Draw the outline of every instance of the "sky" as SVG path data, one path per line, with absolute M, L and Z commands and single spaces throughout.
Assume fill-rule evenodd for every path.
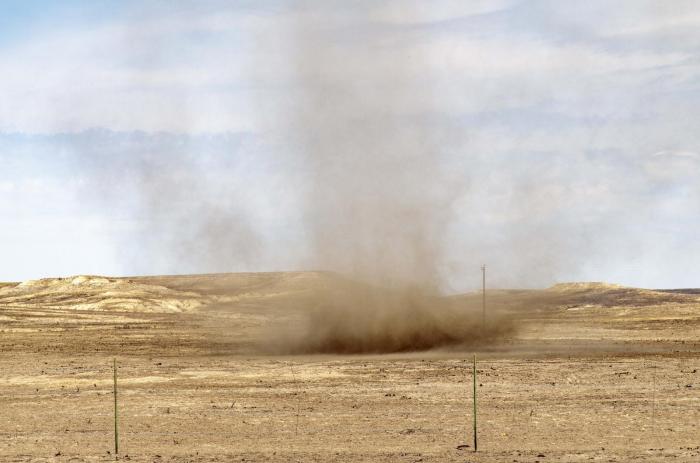
M 322 171 L 312 169 L 304 152 L 333 118 L 332 134 L 352 167 L 353 151 L 369 145 L 342 139 L 357 121 L 391 121 L 390 127 L 416 128 L 407 135 L 382 138 L 382 143 L 431 139 L 427 152 L 440 167 L 434 177 L 417 183 L 422 189 L 448 185 L 429 205 L 440 210 L 440 255 L 434 259 L 446 292 L 478 288 L 481 263 L 488 263 L 493 284 L 502 287 L 544 287 L 562 281 L 604 281 L 649 288 L 700 287 L 700 3 L 691 0 L 547 1 L 534 0 L 238 1 L 6 1 L 0 2 L 0 282 L 79 274 L 121 275 L 245 271 L 300 270 L 324 266 L 309 238 L 309 186 Z M 360 230 L 369 226 L 358 217 L 352 225 Z

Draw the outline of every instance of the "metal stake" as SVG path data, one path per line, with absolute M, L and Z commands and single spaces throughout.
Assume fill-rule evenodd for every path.
M 114 358 L 113 363 L 113 382 L 114 404 L 114 446 L 115 456 L 118 455 L 119 450 L 118 431 L 118 410 L 117 387 L 117 369 L 116 358 Z
M 476 356 L 474 353 L 473 360 L 473 443 L 475 453 L 478 449 L 477 442 L 477 379 L 476 360 Z

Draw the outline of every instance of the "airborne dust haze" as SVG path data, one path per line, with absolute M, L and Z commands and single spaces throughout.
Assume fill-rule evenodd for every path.
M 489 342 L 512 331 L 513 326 L 494 313 L 484 328 L 478 308 L 468 309 L 441 295 L 449 278 L 447 233 L 454 220 L 454 203 L 469 187 L 469 179 L 449 161 L 470 137 L 461 124 L 452 124 L 441 115 L 433 77 L 426 62 L 436 58 L 421 51 L 420 42 L 405 45 L 406 37 L 396 33 L 384 22 L 374 20 L 375 4 L 361 1 L 348 8 L 329 2 L 299 3 L 282 42 L 261 45 L 288 49 L 287 64 L 294 86 L 274 115 L 262 123 L 265 133 L 284 141 L 287 152 L 236 164 L 220 170 L 223 151 L 214 147 L 215 156 L 203 156 L 174 136 L 167 142 L 173 152 L 156 156 L 150 154 L 130 170 L 141 212 L 154 225 L 145 238 L 154 242 L 138 248 L 149 254 L 132 258 L 148 263 L 161 259 L 178 273 L 219 272 L 247 269 L 261 270 L 263 255 L 275 249 L 277 262 L 293 262 L 294 248 L 270 244 L 270 232 L 253 219 L 259 200 L 246 193 L 252 189 L 218 177 L 218 170 L 237 173 L 238 178 L 254 177 L 255 164 L 294 166 L 289 182 L 295 187 L 306 254 L 299 265 L 304 270 L 328 270 L 342 275 L 355 284 L 327 284 L 310 300 L 296 328 L 281 332 L 274 326 L 268 336 L 276 352 L 396 352 Z M 268 194 L 277 201 L 276 214 L 283 214 L 284 203 L 274 197 L 280 186 L 267 176 Z M 480 262 L 472 261 L 469 255 L 456 260 L 470 262 L 477 282 Z M 255 60 L 251 60 L 250 75 L 258 73 Z
M 480 312 L 469 311 L 455 301 L 440 296 L 446 234 L 452 213 L 452 202 L 464 188 L 466 179 L 454 175 L 446 168 L 444 156 L 456 139 L 465 137 L 440 127 L 424 109 L 432 104 L 432 78 L 421 64 L 427 58 L 414 50 L 396 53 L 396 38 L 389 29 L 373 24 L 371 4 L 359 4 L 350 14 L 339 16 L 325 9 L 301 10 L 292 29 L 294 48 L 291 61 L 299 87 L 294 112 L 290 114 L 287 128 L 297 143 L 306 175 L 304 215 L 314 267 L 345 274 L 362 284 L 334 285 L 321 291 L 316 305 L 306 315 L 304 329 L 288 339 L 287 348 L 294 352 L 394 352 L 486 342 L 512 331 L 513 325 L 502 321 L 482 326 Z
M 700 145 L 694 72 L 693 26 L 669 33 L 678 18 L 698 18 L 694 8 L 647 6 L 630 15 L 629 6 L 587 5 L 574 14 L 560 2 L 533 5 L 508 1 L 315 0 L 215 2 L 121 2 L 107 13 L 96 7 L 75 16 L 70 8 L 46 14 L 58 21 L 47 29 L 39 11 L 8 37 L 0 52 L 2 101 L 0 108 L 0 216 L 10 225 L 0 228 L 0 273 L 12 279 L 81 274 L 152 275 L 309 270 L 328 270 L 348 285 L 326 279 L 302 312 L 309 314 L 288 337 L 287 351 L 392 351 L 469 343 L 487 336 L 468 314 L 473 310 L 444 297 L 479 287 L 481 263 L 489 266 L 489 288 L 540 288 L 564 281 L 604 281 L 652 288 L 697 287 L 698 211 L 700 203 Z M 261 296 L 284 316 L 288 293 L 281 291 L 278 299 Z

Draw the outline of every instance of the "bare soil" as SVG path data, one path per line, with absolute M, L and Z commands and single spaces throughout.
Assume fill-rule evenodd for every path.
M 670 292 L 631 289 L 602 284 L 565 284 L 541 291 L 491 291 L 488 309 L 510 314 L 519 329 L 505 338 L 479 347 L 438 349 L 422 353 L 284 356 L 262 355 L 256 349 L 265 327 L 273 323 L 294 323 L 333 276 L 314 272 L 151 277 L 124 279 L 89 277 L 0 285 L 0 462 L 114 461 L 113 427 L 112 358 L 119 364 L 120 460 L 152 462 L 306 461 L 459 462 L 700 461 L 700 294 L 693 290 Z M 475 453 L 472 446 L 472 352 L 477 354 L 479 448 Z M 479 294 L 456 298 L 468 308 L 478 306 Z

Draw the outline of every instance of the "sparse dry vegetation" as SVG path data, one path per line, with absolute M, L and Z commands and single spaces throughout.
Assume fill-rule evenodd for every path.
M 482 344 L 446 343 L 428 351 L 387 354 L 353 355 L 271 355 L 261 352 L 261 343 L 286 324 L 290 331 L 308 335 L 307 316 L 329 308 L 330 295 L 361 295 L 365 285 L 320 272 L 126 278 L 79 277 L 0 286 L 0 410 L 0 461 L 112 461 L 111 357 L 120 356 L 120 453 L 132 461 L 436 461 L 646 461 L 696 461 L 700 456 L 697 440 L 700 417 L 700 302 L 697 294 L 640 290 L 600 284 L 558 285 L 547 290 L 492 291 L 489 306 L 518 328 Z M 470 375 L 472 349 L 479 351 L 480 442 L 476 457 L 471 452 Z M 463 307 L 466 314 L 479 307 L 479 294 L 437 299 L 453 310 Z M 349 320 L 341 317 L 328 326 L 339 330 Z M 360 300 L 344 300 L 343 310 L 362 304 Z M 656 380 L 652 418 L 652 378 Z M 393 322 L 380 328 L 390 334 Z M 429 322 L 417 316 L 418 327 Z M 317 333 L 313 341 L 329 339 Z

